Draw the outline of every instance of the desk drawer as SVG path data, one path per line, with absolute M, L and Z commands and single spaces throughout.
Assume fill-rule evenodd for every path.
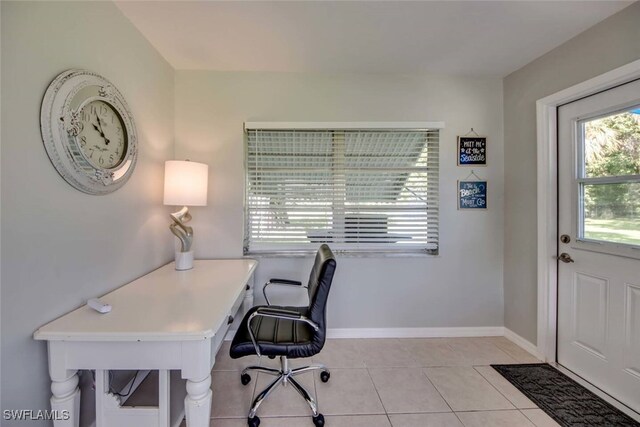
M 212 340 L 212 355 L 214 358 L 220 348 L 228 329 L 230 325 L 225 321 L 216 332 Z
M 238 311 L 242 305 L 246 295 L 246 289 L 244 289 L 237 298 L 232 307 L 229 314 L 235 318 L 236 317 L 240 317 L 244 315 L 244 313 L 242 313 L 238 312 Z
M 228 313 L 227 318 L 216 332 L 212 340 L 212 354 L 215 355 L 219 349 L 226 335 L 229 328 L 233 322 L 239 320 L 237 319 L 245 314 L 239 311 L 240 307 L 241 307 L 246 295 L 246 289 L 243 289 L 234 302 Z

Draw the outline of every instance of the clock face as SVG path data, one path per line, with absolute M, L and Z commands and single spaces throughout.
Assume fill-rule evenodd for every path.
M 119 165 L 123 160 L 127 152 L 126 139 L 126 128 L 118 112 L 109 104 L 100 100 L 95 100 L 88 103 L 81 109 L 79 117 L 80 131 L 77 136 L 77 141 L 84 156 L 91 165 L 97 168 L 110 169 Z
M 40 120 L 43 143 L 51 162 L 62 178 L 77 189 L 86 193 L 96 195 L 108 194 L 122 187 L 131 176 L 136 166 L 138 153 L 136 130 L 132 114 L 123 96 L 113 84 L 98 74 L 85 70 L 72 69 L 63 72 L 54 79 L 46 90 L 42 103 Z

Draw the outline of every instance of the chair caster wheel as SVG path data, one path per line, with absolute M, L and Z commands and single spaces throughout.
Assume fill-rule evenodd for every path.
M 260 421 L 259 417 L 255 416 L 252 418 L 248 418 L 248 426 L 251 427 L 257 427 L 260 425 Z
M 242 385 L 246 385 L 250 383 L 251 379 L 251 377 L 249 374 L 245 373 L 241 375 L 241 381 Z M 255 417 L 253 418 L 258 418 L 256 417 Z M 258 422 L 259 424 L 259 419 Z M 257 423 L 256 426 L 258 425 Z
M 268 356 L 268 358 L 272 360 L 275 359 L 276 356 L 272 355 Z
M 325 423 L 324 417 L 322 414 L 318 414 L 318 415 L 313 417 L 313 422 L 316 427 L 323 427 Z
M 325 370 L 320 373 L 320 378 L 323 383 L 325 383 L 329 381 L 330 377 L 330 372 Z

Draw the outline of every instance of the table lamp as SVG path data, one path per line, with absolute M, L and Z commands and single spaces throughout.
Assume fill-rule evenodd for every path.
M 194 256 L 191 248 L 193 240 L 193 228 L 184 224 L 190 221 L 192 217 L 188 210 L 188 206 L 207 206 L 208 165 L 196 162 L 172 160 L 165 162 L 164 205 L 183 206 L 179 211 L 169 214 L 173 222 L 169 227 L 171 231 L 179 240 L 181 244 L 181 249 L 175 253 L 175 270 L 188 270 L 192 268 Z

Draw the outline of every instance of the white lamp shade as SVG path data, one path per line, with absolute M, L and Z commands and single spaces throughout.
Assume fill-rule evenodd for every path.
M 208 177 L 208 165 L 201 163 L 186 161 L 178 161 L 174 160 L 165 162 L 164 201 L 164 205 L 181 206 L 207 206 Z

